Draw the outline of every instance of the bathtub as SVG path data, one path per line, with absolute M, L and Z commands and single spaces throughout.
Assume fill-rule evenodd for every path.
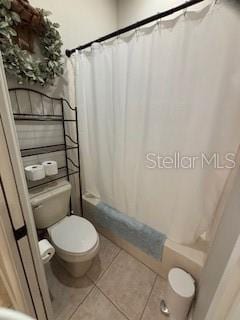
M 194 278 L 198 281 L 206 259 L 207 253 L 208 243 L 202 236 L 193 246 L 187 246 L 176 243 L 168 239 L 165 242 L 161 260 L 156 259 L 144 252 L 140 249 L 129 242 L 113 233 L 108 229 L 102 227 L 94 221 L 93 215 L 97 212 L 97 206 L 100 201 L 99 199 L 90 194 L 83 194 L 83 201 L 84 217 L 91 221 L 99 232 L 104 236 L 146 265 L 151 269 L 162 277 L 166 279 L 169 271 L 172 267 L 180 267 L 191 273 Z

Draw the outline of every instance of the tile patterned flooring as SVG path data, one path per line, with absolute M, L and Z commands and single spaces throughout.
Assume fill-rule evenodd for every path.
M 166 320 L 167 318 L 161 314 L 159 307 L 160 301 L 164 294 L 166 281 L 158 276 L 146 266 L 118 247 L 110 241 L 102 236 L 100 236 L 101 245 L 99 255 L 95 259 L 91 268 L 85 277 L 78 279 L 70 277 L 55 260 L 46 266 L 46 272 L 53 308 L 55 319 L 60 320 Z

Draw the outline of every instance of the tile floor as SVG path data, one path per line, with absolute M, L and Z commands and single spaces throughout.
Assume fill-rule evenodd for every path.
M 79 279 L 75 279 L 69 276 L 54 259 L 50 264 L 46 266 L 46 273 L 54 312 L 56 320 L 165 320 L 167 318 L 161 314 L 159 308 L 161 297 L 163 297 L 166 281 L 161 278 L 143 264 L 102 236 L 100 236 L 101 240 L 101 245 L 100 252 L 86 276 Z

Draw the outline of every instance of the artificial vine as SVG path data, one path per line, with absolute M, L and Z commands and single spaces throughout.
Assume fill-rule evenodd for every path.
M 59 24 L 51 22 L 48 18 L 50 13 L 42 9 L 37 9 L 39 13 L 42 17 L 44 22 L 44 31 L 39 36 L 39 45 L 42 57 L 42 59 L 34 57 L 31 53 L 26 50 L 20 48 L 16 40 L 17 34 L 16 29 L 19 24 L 21 24 L 21 19 L 19 14 L 12 10 L 12 0 L 0 0 L 0 49 L 2 54 L 5 70 L 9 73 L 17 77 L 17 80 L 20 84 L 26 81 L 43 85 L 48 84 L 52 84 L 56 76 L 60 76 L 63 72 L 63 67 L 61 51 L 62 41 L 57 28 L 59 28 Z

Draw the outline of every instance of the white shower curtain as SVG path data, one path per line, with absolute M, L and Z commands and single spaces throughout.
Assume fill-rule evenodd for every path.
M 79 128 L 84 180 L 84 190 L 100 197 L 102 201 L 117 209 L 162 232 L 169 238 L 180 243 L 193 243 L 199 235 L 208 229 L 229 173 L 226 169 L 215 169 L 211 166 L 202 169 L 198 162 L 195 169 L 149 169 L 151 163 L 145 158 L 148 153 L 173 156 L 176 151 L 182 155 L 197 156 L 202 152 L 210 155 L 216 151 L 222 155 L 229 152 L 236 153 L 240 139 L 240 10 L 230 1 L 213 7 L 209 6 L 198 12 L 189 12 L 178 16 L 171 20 L 161 21 L 153 26 L 138 30 L 128 37 L 115 39 L 112 43 L 94 44 L 91 49 L 75 54 L 76 88 L 76 95 L 79 112 Z

